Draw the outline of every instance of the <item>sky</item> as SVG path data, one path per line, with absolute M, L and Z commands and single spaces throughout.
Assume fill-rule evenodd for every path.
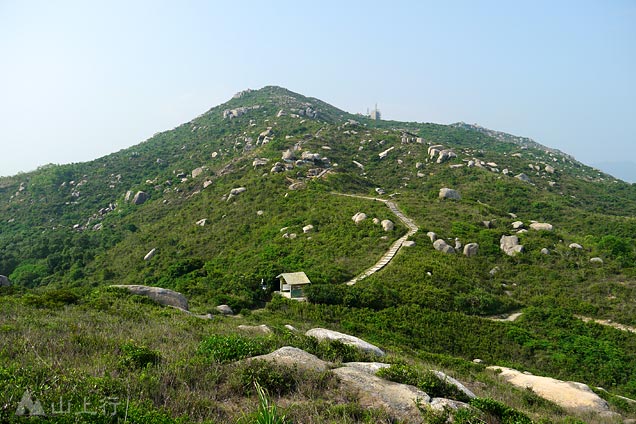
M 530 138 L 573 155 L 583 163 L 636 162 L 636 0 L 578 1 L 371 1 L 212 1 L 70 1 L 0 0 L 0 176 L 29 171 L 48 163 L 59 164 L 91 160 L 141 142 L 157 132 L 173 128 L 230 99 L 236 91 L 275 84 L 323 100 L 349 112 L 365 112 L 377 103 L 385 119 L 443 123 L 462 121 Z

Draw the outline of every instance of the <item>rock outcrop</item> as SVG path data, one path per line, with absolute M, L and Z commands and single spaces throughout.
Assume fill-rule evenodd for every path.
M 266 334 L 271 334 L 272 330 L 266 325 L 264 324 L 260 324 L 262 325 L 240 325 L 239 324 L 238 329 L 249 333 Z
M 514 256 L 519 253 L 522 253 L 524 249 L 523 245 L 519 244 L 519 240 L 517 236 L 514 235 L 508 236 L 503 235 L 500 240 L 500 249 L 505 253 L 510 256 Z
M 352 216 L 352 220 L 356 223 L 354 224 L 358 224 L 367 218 L 367 216 L 366 214 L 362 212 L 359 212 Z
M 156 248 L 152 248 L 144 257 L 144 260 L 147 261 L 148 261 L 154 257 L 156 253 L 157 249 Z
M 246 187 L 237 187 L 239 188 L 235 188 L 231 189 L 230 194 L 230 196 L 236 196 L 246 191 L 247 190 Z
M 354 347 L 364 352 L 379 356 L 383 356 L 386 354 L 380 348 L 361 339 L 356 337 L 335 331 L 322 328 L 315 328 L 307 331 L 304 335 L 313 337 L 319 340 L 336 340 L 340 342 Z
M 509 383 L 517 387 L 524 389 L 529 388 L 539 396 L 551 401 L 564 408 L 608 416 L 614 415 L 609 410 L 607 402 L 601 398 L 586 385 L 581 383 L 563 381 L 547 377 L 528 375 L 514 369 L 496 366 L 492 366 L 487 368 L 499 372 L 499 376 Z
M 134 294 L 148 297 L 160 304 L 168 306 L 171 306 L 188 311 L 188 303 L 186 298 L 181 293 L 171 290 L 163 288 L 140 285 L 112 285 L 111 287 L 123 288 Z
M 147 193 L 142 191 L 138 191 L 135 195 L 132 201 L 133 205 L 140 205 L 146 202 L 149 198 L 148 194 Z
M 461 200 L 461 196 L 459 192 L 453 189 L 447 188 L 441 188 L 439 192 L 439 198 L 444 199 L 446 199 Z
M 464 246 L 463 253 L 465 256 L 470 257 L 476 256 L 478 253 L 479 248 L 479 244 L 475 243 L 469 243 Z
M 248 361 L 259 360 L 267 361 L 290 367 L 296 367 L 300 369 L 310 370 L 319 372 L 327 370 L 329 363 L 320 359 L 314 355 L 297 348 L 288 346 L 284 346 L 271 353 L 264 355 L 256 356 L 248 359 Z
M 431 399 L 429 395 L 413 386 L 388 381 L 357 368 L 345 366 L 331 371 L 340 378 L 342 386 L 346 389 L 356 391 L 359 397 L 358 402 L 363 408 L 376 408 L 381 407 L 394 414 L 398 418 L 407 422 L 422 423 L 422 415 L 415 402 L 430 403 Z
M 541 231 L 551 231 L 553 230 L 553 226 L 548 223 L 544 223 L 534 222 L 530 224 L 530 228 L 534 230 Z
M 445 240 L 441 239 L 438 239 L 433 242 L 433 247 L 438 251 L 445 253 L 451 254 L 455 253 L 455 250 L 451 245 L 447 244 Z
M 9 287 L 11 284 L 9 280 L 6 276 L 2 275 L 0 275 L 0 287 Z
M 196 168 L 191 172 L 192 178 L 196 178 L 201 175 L 204 171 L 204 169 L 203 167 L 199 167 L 197 168 Z
M 384 231 L 387 232 L 392 231 L 394 228 L 394 223 L 390 220 L 386 219 L 381 221 L 381 225 Z
M 437 376 L 441 380 L 456 387 L 460 391 L 463 393 L 470 399 L 476 398 L 476 395 L 459 381 L 451 377 L 440 371 L 434 370 L 430 371 Z
M 219 305 L 215 308 L 220 314 L 225 315 L 233 315 L 234 313 L 234 311 L 229 306 L 224 304 L 225 305 Z

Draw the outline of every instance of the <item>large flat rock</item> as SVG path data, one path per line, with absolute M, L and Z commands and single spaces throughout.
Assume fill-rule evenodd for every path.
M 582 383 L 558 380 L 553 378 L 540 376 L 528 375 L 514 369 L 496 366 L 490 366 L 488 369 L 501 371 L 500 376 L 509 383 L 520 388 L 529 388 L 539 396 L 551 401 L 564 408 L 585 412 L 591 412 L 596 414 L 611 415 L 608 403 L 590 389 L 587 385 Z
M 386 410 L 391 414 L 404 421 L 409 422 L 421 423 L 423 421 L 421 413 L 416 406 L 416 402 L 421 401 L 424 405 L 430 403 L 430 397 L 424 392 L 413 386 L 388 381 L 357 368 L 347 366 L 333 370 L 333 373 L 337 375 L 341 381 L 341 385 L 350 390 L 354 390 L 359 396 L 358 402 L 362 407 L 371 408 L 376 408 L 380 407 Z
M 252 357 L 248 359 L 248 361 L 257 360 L 262 360 L 276 363 L 282 365 L 302 369 L 316 371 L 326 371 L 331 364 L 320 359 L 316 356 L 295 347 L 286 346 L 278 349 L 268 354 Z
M 362 351 L 379 356 L 383 356 L 386 354 L 380 348 L 354 336 L 349 335 L 335 331 L 322 328 L 315 328 L 307 331 L 304 335 L 313 337 L 319 340 L 336 340 L 348 345 L 352 346 Z
M 168 306 L 171 306 L 188 311 L 188 302 L 184 295 L 178 292 L 164 288 L 139 285 L 113 285 L 110 287 L 115 287 L 127 289 L 131 293 L 148 297 L 160 304 Z

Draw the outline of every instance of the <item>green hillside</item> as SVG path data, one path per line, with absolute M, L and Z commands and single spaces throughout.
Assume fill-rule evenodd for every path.
M 8 277 L 11 287 L 0 287 L 0 330 L 5 336 L 0 343 L 0 385 L 19 398 L 25 386 L 45 384 L 61 392 L 64 383 L 49 380 L 53 374 L 96 398 L 109 391 L 135 393 L 136 422 L 168 422 L 181 416 L 184 421 L 235 422 L 254 397 L 227 408 L 221 406 L 235 396 L 250 398 L 226 379 L 231 365 L 206 362 L 200 345 L 214 334 L 233 334 L 233 324 L 216 316 L 209 322 L 106 287 L 117 284 L 136 284 L 176 290 L 187 297 L 192 314 L 216 314 L 216 306 L 226 304 L 242 315 L 235 323 L 264 323 L 274 328 L 274 335 L 257 339 L 260 354 L 291 343 L 283 323 L 306 329 L 320 325 L 360 336 L 389 350 L 396 362 L 439 367 L 468 379 L 485 396 L 510 405 L 539 422 L 578 422 L 556 407 L 507 391 L 473 359 L 606 389 L 602 394 L 623 417 L 634 417 L 636 406 L 614 395 L 636 398 L 636 333 L 583 321 L 581 317 L 636 327 L 636 188 L 531 140 L 473 126 L 372 120 L 275 86 L 240 93 L 189 122 L 132 147 L 86 163 L 44 166 L 36 171 L 0 179 L 0 274 Z M 384 412 L 356 411 L 356 404 L 321 392 L 315 375 L 307 377 L 306 386 L 275 395 L 299 422 L 371 422 L 377 422 Z M 409 228 L 381 201 L 392 201 L 420 229 L 384 268 L 351 286 L 343 284 L 372 267 Z M 289 302 L 276 295 L 279 273 L 304 271 L 313 283 L 306 291 L 308 302 Z M 163 359 L 160 365 L 137 368 L 120 366 L 129 344 L 150 349 Z M 502 236 L 516 235 L 524 251 L 510 257 L 499 248 Z M 456 254 L 435 250 L 429 232 L 457 247 Z M 225 392 L 212 395 L 202 381 L 203 375 L 218 382 Z M 439 198 L 442 187 L 458 191 L 460 199 Z M 461 254 L 468 242 L 480 245 L 475 256 Z M 523 314 L 515 322 L 491 320 L 518 312 Z M 551 224 L 551 230 L 531 229 L 532 222 Z M 369 218 L 357 223 L 351 218 L 360 211 Z M 44 348 L 52 338 L 61 341 L 56 349 Z M 7 421 L 14 411 L 4 407 L 0 417 Z M 386 231 L 379 222 L 390 219 L 395 227 Z M 611 422 L 581 415 L 584 422 Z M 305 339 L 293 341 L 297 347 L 307 347 Z M 145 200 L 133 201 L 141 191 Z M 332 410 L 337 403 L 346 412 Z

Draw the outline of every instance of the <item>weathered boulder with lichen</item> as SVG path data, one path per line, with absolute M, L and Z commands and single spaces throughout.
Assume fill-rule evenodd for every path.
M 383 356 L 386 354 L 380 348 L 357 337 L 335 331 L 322 328 L 316 328 L 306 331 L 305 336 L 313 337 L 319 340 L 335 340 L 347 345 L 352 346 L 364 352 L 379 356 Z
M 515 235 L 507 236 L 503 235 L 500 240 L 500 249 L 505 253 L 510 256 L 514 256 L 524 251 L 524 246 L 519 243 L 519 238 Z
M 433 246 L 436 250 L 444 253 L 451 254 L 455 253 L 455 249 L 444 240 L 442 239 L 438 239 L 433 242 Z
M 123 288 L 134 294 L 148 297 L 161 305 L 171 306 L 188 311 L 188 302 L 184 295 L 178 292 L 164 288 L 140 285 L 112 285 L 111 287 Z
M 444 199 L 461 200 L 461 196 L 459 192 L 453 189 L 448 188 L 444 187 L 446 188 L 441 188 L 439 192 L 439 198 Z

